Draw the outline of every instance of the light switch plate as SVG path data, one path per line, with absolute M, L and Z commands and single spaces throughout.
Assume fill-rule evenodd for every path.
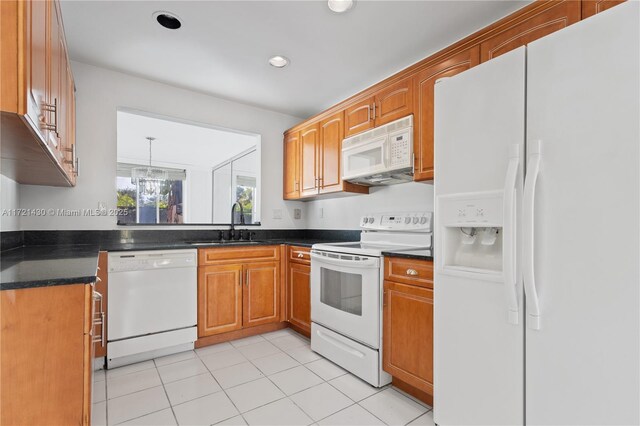
M 295 208 L 294 211 L 294 219 L 301 219 L 301 209 L 297 208 Z

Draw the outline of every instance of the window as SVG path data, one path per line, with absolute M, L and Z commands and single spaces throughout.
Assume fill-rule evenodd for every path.
M 124 212 L 118 216 L 118 224 L 169 224 L 184 223 L 183 189 L 186 185 L 186 174 L 185 170 L 163 168 L 167 175 L 167 179 L 159 180 L 151 180 L 131 177 L 131 170 L 141 165 L 122 163 L 118 163 L 117 172 L 117 207 Z

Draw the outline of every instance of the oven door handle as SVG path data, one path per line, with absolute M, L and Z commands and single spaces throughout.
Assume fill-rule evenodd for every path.
M 359 268 L 368 268 L 375 267 L 379 266 L 379 259 L 375 258 L 359 256 L 363 260 L 354 260 L 330 258 L 330 257 L 321 255 L 316 251 L 312 250 L 310 256 L 312 260 L 314 259 L 318 261 L 323 263 L 328 264 L 339 266 L 345 266 Z M 341 256 L 340 254 L 336 254 L 337 256 Z

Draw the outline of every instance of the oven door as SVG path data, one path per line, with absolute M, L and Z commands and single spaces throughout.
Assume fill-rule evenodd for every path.
M 379 349 L 381 308 L 380 303 L 380 259 L 375 257 L 311 250 L 311 315 L 312 321 L 344 335 L 375 349 Z

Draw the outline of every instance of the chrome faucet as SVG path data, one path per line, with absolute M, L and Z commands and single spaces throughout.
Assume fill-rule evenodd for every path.
M 237 205 L 240 209 L 240 224 L 245 224 L 245 220 L 244 215 L 243 208 L 241 204 L 237 202 L 236 202 L 232 205 L 231 210 L 231 221 L 229 235 L 229 239 L 232 240 L 235 238 L 235 218 L 234 213 Z

